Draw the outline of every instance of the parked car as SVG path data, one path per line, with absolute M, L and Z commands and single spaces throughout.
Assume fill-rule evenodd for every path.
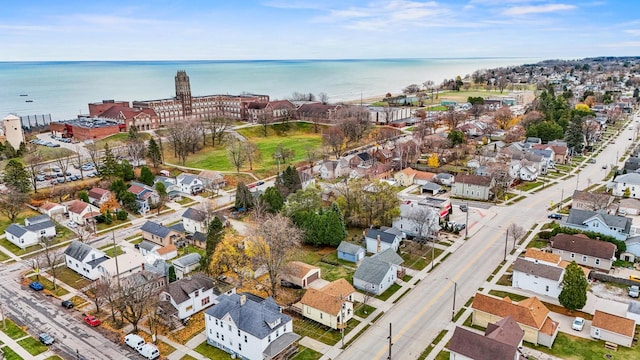
M 263 181 L 259 181 L 258 183 L 257 181 L 257 186 L 263 185 L 265 182 Z
M 96 318 L 95 316 L 89 315 L 84 317 L 84 322 L 93 327 L 99 326 L 101 323 L 100 319 Z
M 582 331 L 585 323 L 585 319 L 581 317 L 576 317 L 573 322 L 572 325 L 572 329 L 578 331 Z
M 247 185 L 247 188 L 252 189 L 250 188 L 255 188 L 256 186 L 255 182 L 254 184 L 251 184 Z
M 53 344 L 55 340 L 50 334 L 46 333 L 40 333 L 38 339 L 39 337 L 40 342 L 44 343 L 43 344 L 48 346 L 49 345 Z
M 41 283 L 37 281 L 34 281 L 29 284 L 29 286 L 30 288 L 36 291 L 40 291 L 44 289 L 44 287 Z
M 138 352 L 146 343 L 144 339 L 138 335 L 134 334 L 129 334 L 125 336 L 125 343 L 132 348 L 136 349 Z
M 548 214 L 548 216 L 546 216 L 550 219 L 562 219 L 562 215 L 561 214 L 553 213 L 552 214 Z
M 66 309 L 70 309 L 74 307 L 74 303 L 69 300 L 65 300 L 60 304 Z
M 592 158 L 588 160 L 588 163 L 593 164 L 597 163 L 596 162 L 596 159 Z
M 633 285 L 628 288 L 628 295 L 633 298 L 638 298 L 640 294 L 640 287 L 636 285 Z
M 138 351 L 140 355 L 149 360 L 151 360 L 159 358 L 160 354 L 158 349 L 155 345 L 148 343 L 144 345 L 138 350 Z
M 468 210 L 468 206 L 466 204 L 462 204 L 461 206 L 460 204 L 460 210 L 463 212 L 467 212 Z

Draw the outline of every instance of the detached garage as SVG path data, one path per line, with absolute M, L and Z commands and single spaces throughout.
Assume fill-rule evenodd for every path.
M 282 274 L 281 279 L 291 284 L 299 287 L 304 288 L 308 287 L 312 282 L 320 278 L 320 268 L 301 262 L 297 261 L 293 261 L 288 263 Z

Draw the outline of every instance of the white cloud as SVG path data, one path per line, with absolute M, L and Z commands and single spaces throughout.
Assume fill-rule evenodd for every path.
M 622 31 L 633 36 L 640 36 L 640 29 L 627 29 Z
M 502 12 L 504 15 L 513 16 L 519 16 L 531 14 L 550 13 L 555 12 L 572 10 L 576 8 L 576 5 L 562 4 L 544 4 L 546 5 L 519 6 L 515 6 L 507 9 Z

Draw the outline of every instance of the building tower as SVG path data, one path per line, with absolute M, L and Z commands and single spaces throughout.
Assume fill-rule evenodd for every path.
M 192 98 L 190 86 L 189 78 L 185 70 L 179 70 L 175 76 L 175 80 L 176 98 L 182 103 L 183 117 L 190 117 L 192 114 Z
M 21 143 L 24 142 L 24 136 L 20 118 L 14 114 L 10 114 L 3 119 L 2 123 L 4 130 L 4 134 L 6 138 L 6 142 L 9 142 L 15 150 L 19 149 Z

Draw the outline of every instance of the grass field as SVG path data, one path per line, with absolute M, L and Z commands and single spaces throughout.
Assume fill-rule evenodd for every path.
M 32 355 L 37 355 L 43 352 L 47 351 L 48 347 L 43 344 L 39 341 L 35 339 L 32 337 L 28 337 L 19 341 L 18 340 L 18 344 L 24 348 L 26 350 Z
M 549 354 L 565 360 L 592 359 L 606 359 L 605 355 L 609 354 L 611 359 L 640 360 L 640 352 L 637 347 L 629 348 L 619 346 L 617 351 L 608 350 L 604 348 L 604 341 L 598 341 L 590 339 L 581 338 L 573 336 L 560 332 L 557 337 L 551 349 L 544 346 L 536 346 L 526 342 L 526 346 Z
M 74 288 L 79 289 L 89 285 L 91 281 L 81 276 L 77 273 L 67 267 L 59 267 L 57 270 L 57 279 Z M 50 274 L 50 270 L 48 273 Z
M 108 137 L 95 142 L 98 149 L 103 149 L 105 144 L 108 143 L 110 148 L 123 145 L 129 138 L 128 131 L 123 133 L 119 133 L 112 135 Z M 143 140 L 149 140 L 151 137 L 151 135 L 147 133 L 137 133 Z
M 10 319 L 7 318 L 5 324 L 6 322 L 6 329 L 4 329 L 0 328 L 0 329 L 12 339 L 18 339 L 28 335 L 23 329 L 16 324 Z
M 294 360 L 317 360 L 321 358 L 322 354 L 311 349 L 300 345 L 298 347 L 298 353 L 291 359 Z

